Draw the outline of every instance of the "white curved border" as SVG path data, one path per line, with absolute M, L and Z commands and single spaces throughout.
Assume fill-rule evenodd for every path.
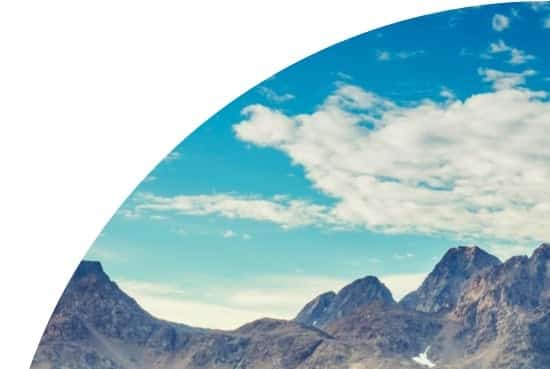
M 1 164 L 0 207 L 1 293 L 0 334 L 3 368 L 27 368 L 48 318 L 74 267 L 115 210 L 150 169 L 174 146 L 207 118 L 244 91 L 283 68 L 321 49 L 360 33 L 401 20 L 438 11 L 478 4 L 478 1 L 456 0 L 402 1 L 390 0 L 310 2 L 304 1 L 274 1 L 269 3 L 256 1 L 170 1 L 156 2 L 111 0 L 107 1 L 79 2 L 71 1 L 2 2 L 0 9 L 0 155 Z

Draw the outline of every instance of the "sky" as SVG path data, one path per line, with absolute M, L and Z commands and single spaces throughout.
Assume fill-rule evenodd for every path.
M 218 112 L 181 143 L 149 173 L 112 218 L 84 258 L 101 261 L 109 276 L 154 316 L 196 326 L 229 329 L 261 317 L 293 318 L 304 304 L 322 292 L 339 289 L 355 279 L 368 275 L 378 276 L 398 299 L 417 287 L 449 247 L 476 244 L 504 260 L 512 255 L 529 253 L 541 242 L 550 240 L 550 229 L 545 222 L 550 216 L 550 146 L 550 101 L 547 96 L 550 85 L 550 3 L 514 3 L 506 5 L 468 8 L 408 20 L 349 39 L 294 64 L 251 89 Z

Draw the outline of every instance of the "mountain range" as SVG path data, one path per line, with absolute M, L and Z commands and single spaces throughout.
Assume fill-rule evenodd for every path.
M 98 261 L 83 261 L 77 268 L 50 318 L 31 365 L 32 369 L 342 369 L 408 369 L 433 367 L 447 369 L 550 369 L 550 244 L 542 244 L 529 256 L 515 256 L 503 262 L 478 247 L 459 247 L 448 250 L 419 288 L 396 302 L 389 290 L 376 276 L 368 276 L 354 281 L 337 292 L 327 291 L 308 302 L 293 320 L 259 319 L 232 331 L 198 328 L 157 319 L 144 310 L 109 278 Z

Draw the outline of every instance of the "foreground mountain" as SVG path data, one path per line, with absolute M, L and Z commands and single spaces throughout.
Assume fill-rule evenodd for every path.
M 460 247 L 449 250 L 419 288 L 397 304 L 388 289 L 375 277 L 367 277 L 354 281 L 337 293 L 329 292 L 319 296 L 306 305 L 293 322 L 266 318 L 247 324 L 233 331 L 208 330 L 167 322 L 151 316 L 112 282 L 97 262 L 82 262 L 74 274 L 53 313 L 32 363 L 32 369 L 264 369 L 395 369 L 424 368 L 432 365 L 445 369 L 541 369 L 549 367 L 550 359 L 550 245 L 544 243 L 529 256 L 514 257 L 503 263 L 477 247 Z

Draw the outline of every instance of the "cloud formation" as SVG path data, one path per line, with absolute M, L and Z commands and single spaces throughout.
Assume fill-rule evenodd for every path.
M 328 207 L 301 200 L 294 200 L 284 196 L 278 196 L 268 199 L 261 198 L 257 196 L 247 196 L 228 194 L 200 195 L 182 195 L 170 197 L 159 196 L 147 193 L 141 193 L 137 198 L 139 205 L 131 213 L 140 213 L 145 211 L 162 212 L 173 212 L 191 215 L 216 215 L 232 219 L 244 219 L 271 222 L 280 226 L 285 229 L 315 224 L 336 224 L 337 220 L 333 219 Z M 222 235 L 226 238 L 237 236 L 234 231 L 227 231 Z M 243 235 L 244 239 L 249 239 L 250 235 Z
M 486 82 L 491 83 L 495 90 L 506 90 L 518 87 L 526 83 L 526 78 L 536 75 L 535 71 L 531 69 L 526 70 L 522 72 L 505 72 L 493 69 L 487 68 L 479 68 L 478 73 L 483 77 L 483 81 Z
M 504 15 L 500 14 L 495 14 L 492 19 L 492 27 L 494 31 L 500 32 L 504 30 L 509 27 L 510 23 L 510 21 L 508 17 Z
M 269 100 L 274 102 L 277 103 L 282 103 L 291 100 L 295 98 L 295 96 L 289 93 L 280 94 L 273 90 L 267 87 L 263 86 L 259 86 L 258 89 L 259 93 L 265 97 Z
M 524 51 L 510 46 L 506 44 L 502 39 L 498 41 L 490 44 L 489 48 L 489 52 L 493 54 L 505 53 L 509 53 L 509 58 L 508 63 L 517 65 L 519 64 L 523 64 L 536 58 L 532 55 L 528 54 Z
M 394 52 L 386 50 L 378 50 L 376 54 L 377 59 L 380 61 L 388 61 L 397 59 L 401 59 L 401 60 L 410 58 L 423 54 L 424 52 L 425 51 L 421 50 L 398 51 Z
M 522 86 L 527 77 L 535 75 L 533 69 L 518 73 L 479 69 L 483 79 L 494 87 L 494 91 L 474 95 L 464 100 L 448 100 L 444 102 L 425 100 L 412 107 L 402 107 L 360 87 L 342 84 L 311 114 L 289 115 L 262 105 L 253 105 L 244 109 L 245 119 L 234 126 L 236 136 L 242 141 L 262 147 L 270 147 L 284 152 L 294 164 L 304 167 L 307 178 L 314 187 L 338 201 L 333 209 L 320 208 L 322 216 L 307 215 L 306 219 L 353 225 L 385 232 L 449 233 L 459 235 L 474 235 L 502 239 L 550 239 L 550 233 L 545 221 L 550 215 L 550 202 L 547 188 L 550 178 L 550 149 L 546 141 L 550 134 L 550 104 L 545 93 L 532 91 Z

